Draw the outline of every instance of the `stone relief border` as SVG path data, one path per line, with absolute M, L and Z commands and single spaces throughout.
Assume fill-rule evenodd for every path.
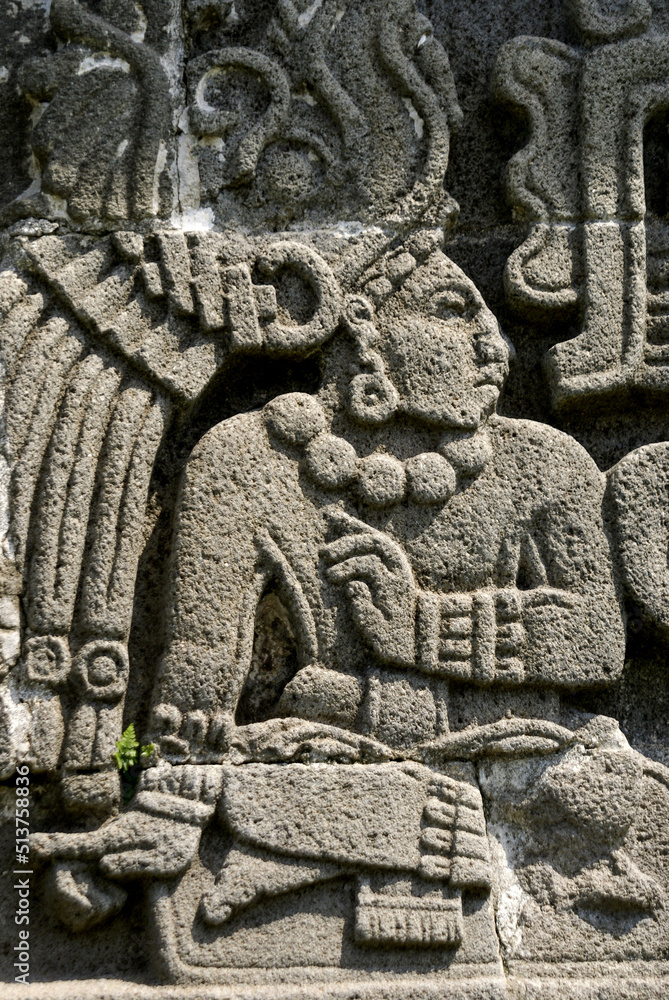
M 630 748 L 613 720 L 567 712 L 553 693 L 608 682 L 622 670 L 623 622 L 601 516 L 604 481 L 582 448 L 549 427 L 496 417 L 495 404 L 508 370 L 509 348 L 474 284 L 443 254 L 440 224 L 453 225 L 456 207 L 443 188 L 450 138 L 461 117 L 446 54 L 413 3 L 299 6 L 281 0 L 258 46 L 231 44 L 194 54 L 169 31 L 177 11 L 161 1 L 98 17 L 75 0 L 53 0 L 50 23 L 62 43 L 55 57 L 26 66 L 24 91 L 43 106 L 32 137 L 39 174 L 6 218 L 30 217 L 14 226 L 0 291 L 7 379 L 4 418 L 10 520 L 4 554 L 0 631 L 5 671 L 3 773 L 10 776 L 19 754 L 37 774 L 61 771 L 64 810 L 98 830 L 37 834 L 33 849 L 50 871 L 51 898 L 72 931 L 89 930 L 122 910 L 128 878 L 147 882 L 163 970 L 172 982 L 227 982 L 226 991 L 259 996 L 269 971 L 226 964 L 227 921 L 256 903 L 344 878 L 355 884 L 353 939 L 362 948 L 392 947 L 398 969 L 392 986 L 333 962 L 296 963 L 271 974 L 309 994 L 366 995 L 561 996 L 570 979 L 577 995 L 663 996 L 665 939 L 663 874 L 652 871 L 652 849 L 662 854 L 661 828 L 669 771 Z M 617 18 L 582 0 L 572 5 L 582 47 L 526 37 L 508 42 L 498 59 L 494 86 L 503 99 L 529 107 L 533 140 L 509 165 L 511 197 L 533 227 L 506 267 L 508 298 L 532 316 L 583 309 L 583 331 L 550 353 L 555 404 L 633 385 L 663 387 L 662 294 L 648 291 L 641 153 L 643 124 L 665 102 L 664 37 L 653 31 L 649 4 L 636 0 Z M 175 413 L 196 403 L 233 358 L 297 358 L 319 351 L 349 372 L 312 395 L 294 392 L 211 429 L 188 461 L 186 483 L 222 475 L 226 500 L 248 474 L 248 454 L 286 490 L 263 508 L 263 488 L 248 478 L 237 542 L 241 554 L 230 584 L 224 546 L 189 594 L 190 549 L 205 484 L 179 494 L 174 537 L 174 623 L 153 699 L 151 723 L 163 762 L 143 773 L 132 807 L 119 813 L 119 781 L 110 763 L 133 663 L 129 647 L 137 572 L 152 524 L 151 475 Z M 665 444 L 636 450 L 608 474 L 614 549 L 625 592 L 664 628 Z M 272 598 L 301 652 L 274 715 L 241 726 L 233 713 L 258 660 L 254 628 Z M 493 561 L 480 538 L 476 556 L 462 549 L 460 577 L 437 577 L 397 514 L 407 504 L 428 527 L 444 519 L 431 551 L 458 544 L 529 463 L 535 478 L 526 495 L 505 496 L 507 522 Z M 340 206 L 353 198 L 358 215 L 387 227 L 324 233 L 307 230 L 260 235 L 165 228 L 181 182 L 196 161 L 208 218 L 223 227 L 245 217 L 259 231 L 274 223 L 272 200 L 289 208 L 280 223 L 349 221 Z M 212 579 L 232 608 L 248 578 L 226 682 L 206 690 L 213 662 L 229 640 L 178 631 L 195 606 L 217 620 Z M 400 122 L 398 182 L 389 188 L 374 170 L 372 119 L 362 64 Z M 434 384 L 425 400 L 406 376 L 416 362 L 404 348 L 422 333 L 444 337 L 446 404 Z M 512 708 L 491 720 L 449 729 L 457 684 L 469 686 L 483 705 L 499 687 Z M 196 858 L 202 830 L 214 823 L 233 840 L 215 881 Z M 413 976 L 396 956 L 404 947 L 449 951 L 437 972 Z M 343 775 L 363 803 L 344 839 L 334 820 Z M 588 926 L 558 972 L 542 959 L 581 920 Z M 326 767 L 336 797 L 320 815 L 311 768 Z M 631 912 L 622 945 L 602 944 L 615 906 Z M 280 840 L 268 805 L 285 787 L 290 842 Z M 338 31 L 357 30 L 362 60 L 349 74 Z M 559 824 L 593 856 L 571 870 Z M 287 526 L 298 515 L 291 489 L 301 498 L 307 544 L 295 547 Z M 630 153 L 623 163 L 611 140 L 624 106 Z M 172 989 L 110 984 L 109 995 L 169 995 Z M 221 3 L 221 31 L 244 41 L 232 4 Z M 91 117 L 106 87 L 117 116 L 112 125 Z M 248 128 L 245 92 L 263 94 L 268 106 Z M 79 113 L 86 159 L 62 122 Z M 421 786 L 418 798 L 387 788 L 408 778 Z M 528 916 L 523 941 L 512 900 L 522 898 Z M 202 24 L 203 5 L 191 2 L 184 24 Z M 414 443 L 414 419 L 440 429 Z M 340 667 L 338 642 L 363 676 Z M 382 836 L 395 823 L 399 846 L 383 847 Z M 34 215 L 83 230 L 65 234 Z M 174 82 L 183 63 L 189 83 L 183 92 Z M 285 173 L 294 178 L 294 193 L 277 187 Z M 548 874 L 540 852 L 555 849 Z M 172 143 L 174 122 L 189 122 Z M 22 995 L 47 995 L 38 983 Z M 221 991 L 201 984 L 198 997 Z

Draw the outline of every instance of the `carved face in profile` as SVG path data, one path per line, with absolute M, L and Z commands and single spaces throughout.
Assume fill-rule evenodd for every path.
M 496 320 L 473 283 L 452 261 L 439 251 L 407 279 L 400 290 L 381 306 L 376 315 L 376 324 L 380 336 L 374 347 L 382 355 L 387 373 L 399 396 L 399 412 L 439 427 L 475 428 L 493 411 L 508 372 L 509 346 L 501 334 Z

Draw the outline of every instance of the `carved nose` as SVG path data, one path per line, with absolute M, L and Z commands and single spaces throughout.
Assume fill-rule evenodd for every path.
M 491 312 L 485 307 L 479 315 L 479 320 L 481 331 L 476 343 L 477 352 L 480 359 L 486 363 L 501 363 L 508 362 L 512 350 L 511 346 L 502 335 L 497 321 Z
M 482 361 L 489 362 L 502 362 L 505 358 L 505 351 L 501 352 L 499 345 L 494 342 L 492 339 L 481 339 L 478 343 L 478 354 Z

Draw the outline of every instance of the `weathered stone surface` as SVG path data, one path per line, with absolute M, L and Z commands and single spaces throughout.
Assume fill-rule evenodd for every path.
M 0 9 L 0 358 L 3 396 L 0 465 L 0 785 L 3 814 L 3 997 L 271 997 L 645 1000 L 669 993 L 669 686 L 665 669 L 669 639 L 666 193 L 669 13 L 649 0 L 546 2 L 380 0 L 17 0 Z

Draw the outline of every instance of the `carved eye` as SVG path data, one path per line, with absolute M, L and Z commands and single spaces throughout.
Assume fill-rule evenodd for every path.
M 473 316 L 478 308 L 478 303 L 468 288 L 459 286 L 444 289 L 438 292 L 433 298 L 431 304 L 431 313 L 438 318 L 446 320 Z

